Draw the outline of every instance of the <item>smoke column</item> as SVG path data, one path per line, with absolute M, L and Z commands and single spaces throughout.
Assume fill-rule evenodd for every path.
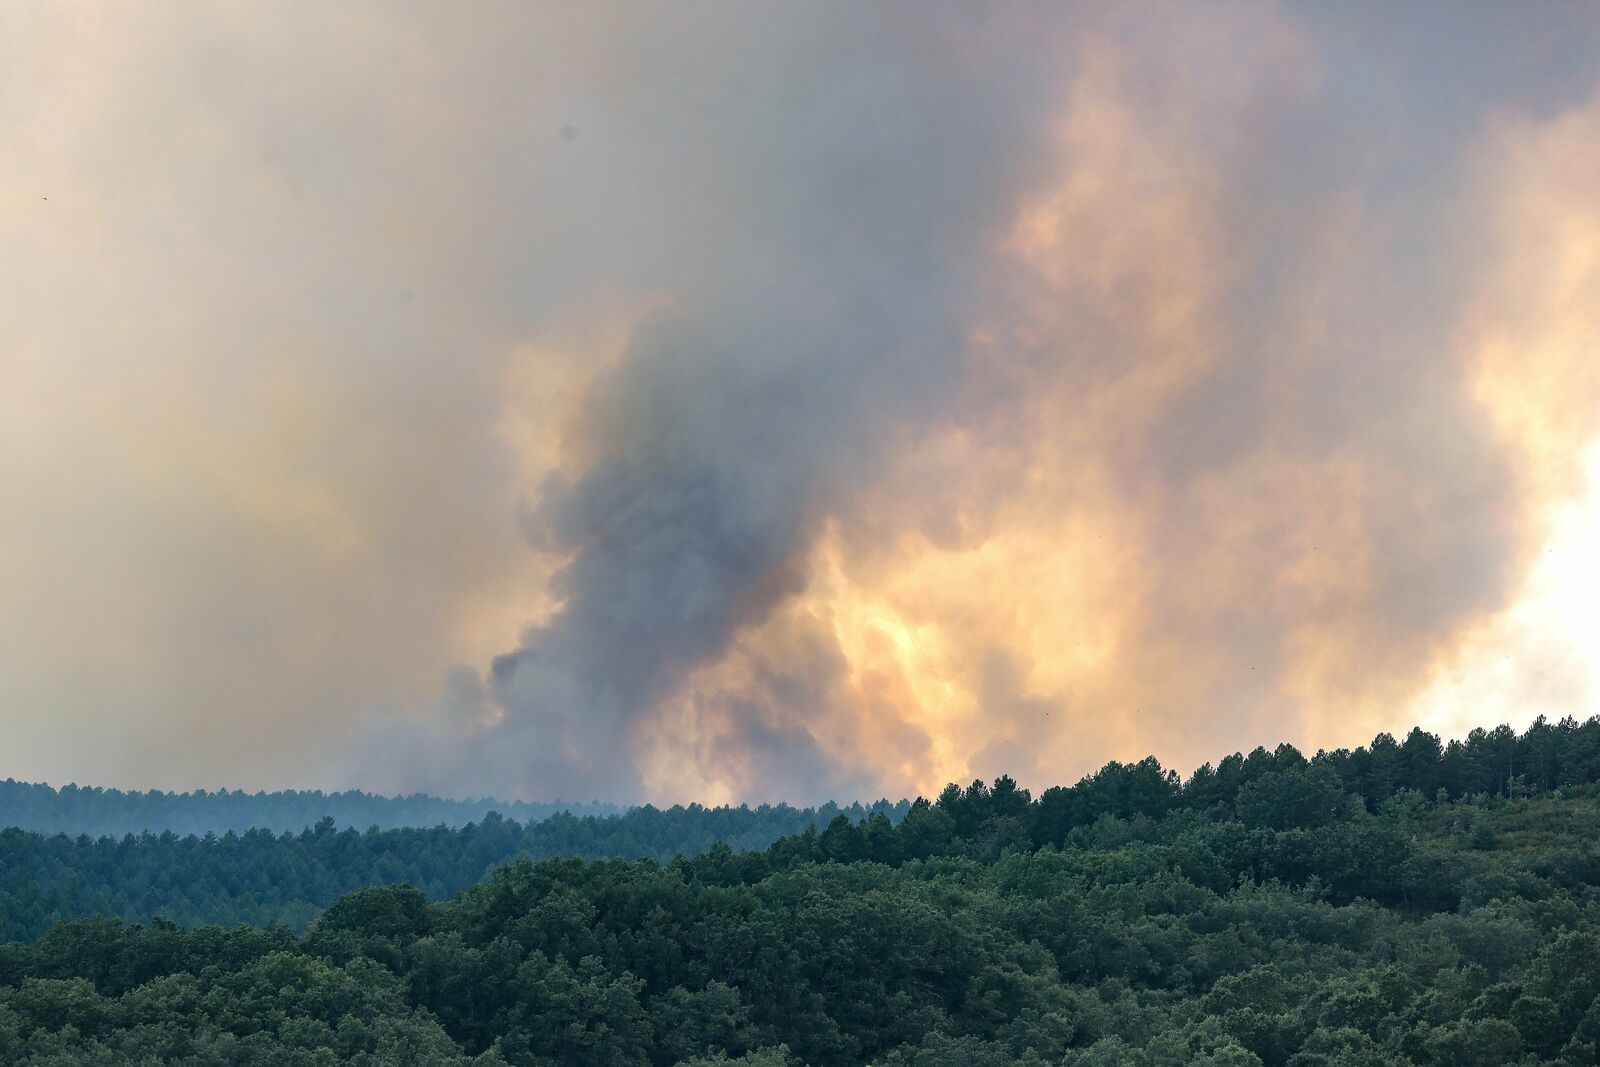
M 0 292 L 0 704 L 16 710 L 6 774 L 129 785 L 346 785 L 539 799 L 796 800 L 906 794 L 1006 771 L 1037 787 L 1151 752 L 1178 769 L 1253 744 L 1347 745 L 1420 721 L 1439 730 L 1600 710 L 1600 579 L 1584 546 L 1599 536 L 1600 324 L 1600 16 L 1582 5 L 1510 10 L 1252 4 L 974 8 L 970 5 L 489 5 L 455 8 L 194 9 L 185 17 L 43 5 L 0 11 L 0 244 Z

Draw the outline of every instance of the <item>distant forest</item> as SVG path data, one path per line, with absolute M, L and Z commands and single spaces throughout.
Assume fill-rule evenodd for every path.
M 200 836 L 160 832 L 98 837 L 38 834 L 13 828 L 0 830 L 0 940 L 33 939 L 62 919 L 93 915 L 145 921 L 160 915 L 184 925 L 280 924 L 302 931 L 319 911 L 345 893 L 374 884 L 409 882 L 436 900 L 458 893 L 513 857 L 647 858 L 666 863 L 679 855 L 697 856 L 719 842 L 735 849 L 762 849 L 781 837 L 824 827 L 839 817 L 855 822 L 879 814 L 894 822 L 905 815 L 909 801 L 799 809 L 787 806 L 635 808 L 620 814 L 579 816 L 564 812 L 523 824 L 493 812 L 463 827 L 428 826 L 378 830 L 337 829 L 331 816 L 296 834 L 259 829 Z
M 1308 759 L 1289 745 L 1230 757 L 1183 780 L 1152 760 L 1119 764 L 1035 797 L 1005 776 L 916 800 L 897 823 L 887 811 L 842 815 L 752 850 L 722 844 L 673 860 L 516 859 L 445 902 L 424 885 L 373 885 L 337 899 L 300 936 L 285 926 L 187 929 L 164 918 L 131 925 L 105 917 L 61 923 L 35 942 L 0 945 L 0 1062 L 46 1067 L 136 1064 L 547 1067 L 1047 1067 L 1570 1067 L 1600 1063 L 1600 719 L 1479 732 L 1448 746 L 1422 731 Z M 460 830 L 257 834 L 258 863 L 237 851 L 245 839 L 145 838 L 151 861 L 170 866 L 168 892 L 233 871 L 260 884 L 292 884 L 311 855 L 384 883 L 403 880 L 381 856 L 392 841 L 426 842 L 414 854 L 475 879 L 493 857 L 455 844 L 535 831 L 497 819 Z M 113 893 L 122 868 L 85 872 Z M 55 847 L 124 848 L 56 837 Z
M 70 784 L 57 789 L 45 784 L 20 782 L 8 778 L 0 783 L 0 824 L 39 832 L 119 836 L 147 831 L 200 835 L 261 828 L 297 832 L 330 817 L 336 826 L 363 829 L 446 825 L 456 828 L 480 820 L 491 811 L 522 822 L 535 821 L 566 811 L 578 816 L 619 814 L 624 807 L 595 801 L 584 803 L 536 803 L 487 799 L 454 800 L 419 794 L 394 798 L 363 792 L 282 791 L 249 793 L 235 790 L 176 792 L 124 790 Z

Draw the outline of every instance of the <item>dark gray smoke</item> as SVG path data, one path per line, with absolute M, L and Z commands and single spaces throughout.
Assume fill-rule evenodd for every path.
M 1042 58 L 1035 47 L 1008 68 L 970 61 L 1029 43 L 976 12 L 952 8 L 922 11 L 914 28 L 878 12 L 841 8 L 787 25 L 765 24 L 731 56 L 697 55 L 693 65 L 721 65 L 713 93 L 694 92 L 698 71 L 648 90 L 670 100 L 669 127 L 713 130 L 698 150 L 722 155 L 707 170 L 724 188 L 683 188 L 680 195 L 697 202 L 710 196 L 722 211 L 711 232 L 680 234 L 699 272 L 665 277 L 672 305 L 636 330 L 620 363 L 594 383 L 579 431 L 598 453 L 589 470 L 548 480 L 530 519 L 540 546 L 572 554 L 554 580 L 563 608 L 492 665 L 493 692 L 506 717 L 481 753 L 496 777 L 527 793 L 595 787 L 610 796 L 636 793 L 630 731 L 642 713 L 804 581 L 797 565 L 822 519 L 873 480 L 894 444 L 915 438 L 948 404 L 964 364 L 968 311 L 984 279 L 978 272 L 1048 148 L 1049 93 L 1028 82 Z

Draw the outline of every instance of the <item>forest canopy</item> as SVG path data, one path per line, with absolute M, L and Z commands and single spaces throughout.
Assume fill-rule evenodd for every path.
M 141 791 L 67 784 L 58 789 L 43 783 L 20 782 L 9 778 L 0 782 L 0 824 L 50 834 L 57 833 L 120 836 L 145 832 L 205 835 L 260 829 L 297 832 L 330 818 L 337 827 L 390 828 L 443 825 L 457 827 L 480 820 L 490 812 L 527 823 L 565 812 L 581 816 L 621 814 L 623 807 L 594 801 L 585 803 L 508 801 L 484 798 L 460 800 L 417 794 L 395 798 L 359 791 L 295 790 L 247 793 L 241 790 Z
M 101 916 L 58 924 L 35 943 L 0 946 L 0 1060 L 22 1064 L 250 1064 L 709 1065 L 954 1067 L 960 1065 L 1323 1067 L 1595 1063 L 1600 1042 L 1600 719 L 1482 732 L 1446 746 L 1422 731 L 1308 759 L 1290 746 L 1229 757 L 1182 780 L 1152 760 L 1108 766 L 1076 784 L 1033 795 L 1006 776 L 915 800 L 897 823 L 887 811 L 841 816 L 755 849 L 717 843 L 692 857 L 594 860 L 517 858 L 446 901 L 371 867 L 375 883 L 335 900 L 300 935 L 282 925 L 187 928 L 163 918 L 135 924 Z M 175 877 L 227 847 L 222 838 L 174 838 Z M 356 850 L 384 837 L 322 829 L 276 841 L 343 841 Z M 291 851 L 254 873 L 268 881 L 301 859 Z M 449 833 L 464 838 L 510 820 L 489 821 Z
M 419 887 L 432 899 L 445 899 L 483 879 L 496 866 L 514 857 L 652 858 L 665 863 L 679 855 L 696 855 L 719 843 L 735 849 L 758 849 L 808 828 L 822 828 L 841 816 L 854 822 L 879 813 L 894 821 L 904 815 L 910 804 L 881 801 L 871 806 L 769 807 L 642 806 L 622 814 L 578 816 L 565 812 L 522 824 L 493 811 L 465 827 L 337 828 L 331 815 L 295 834 L 259 829 L 200 836 L 161 832 L 99 837 L 38 834 L 13 828 L 0 830 L 0 939 L 34 939 L 62 919 L 98 915 L 143 922 L 160 916 L 184 925 L 280 924 L 301 932 L 318 912 L 344 894 L 369 885 L 404 882 Z

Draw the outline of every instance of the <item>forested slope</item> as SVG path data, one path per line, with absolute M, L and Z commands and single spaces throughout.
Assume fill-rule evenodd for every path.
M 565 811 L 577 815 L 621 814 L 623 807 L 604 803 L 536 803 L 488 799 L 455 800 L 420 794 L 392 797 L 353 790 L 334 792 L 296 790 L 248 793 L 238 790 L 176 792 L 123 790 L 69 784 L 58 789 L 43 783 L 19 782 L 9 778 L 0 782 L 0 824 L 50 834 L 117 836 L 147 832 L 204 835 L 263 828 L 279 832 L 297 832 L 329 818 L 337 827 L 354 829 L 447 826 L 457 827 L 480 820 L 491 811 L 521 822 L 536 821 Z
M 1115 766 L 1036 800 L 1005 777 L 917 802 L 898 826 L 879 816 L 786 837 L 762 852 L 715 847 L 690 860 L 516 861 L 446 903 L 408 887 L 370 888 L 340 899 L 300 938 L 285 930 L 195 929 L 94 920 L 62 925 L 35 944 L 0 947 L 0 1061 L 24 1064 L 490 1064 L 635 1067 L 720 1063 L 964 1067 L 993 1065 L 1279 1067 L 1469 1067 L 1595 1064 L 1600 1034 L 1600 817 L 1591 761 L 1600 721 L 1480 734 L 1450 751 L 1421 734 L 1308 761 L 1289 748 L 1225 761 L 1182 784 L 1152 762 Z
M 564 813 L 524 824 L 492 814 L 468 826 L 375 830 L 335 829 L 331 818 L 295 835 L 258 830 L 201 837 L 164 833 L 95 838 L 0 830 L 0 940 L 33 939 L 62 919 L 98 914 L 139 921 L 162 916 L 184 924 L 280 923 L 302 931 L 314 915 L 343 894 L 369 885 L 408 882 L 440 900 L 484 879 L 495 866 L 514 857 L 652 858 L 665 862 L 680 854 L 695 855 L 722 841 L 736 849 L 763 848 L 780 837 L 827 824 L 842 814 L 857 820 L 877 811 L 898 820 L 909 804 L 882 801 L 872 806 L 794 808 L 786 806 L 636 808 L 619 815 L 582 817 Z

